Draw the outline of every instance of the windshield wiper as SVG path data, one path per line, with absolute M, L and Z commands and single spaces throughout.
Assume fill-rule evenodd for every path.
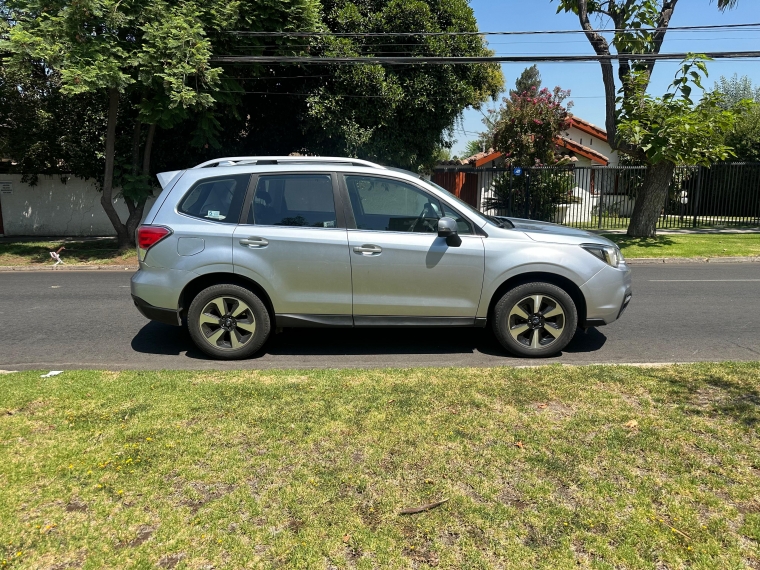
M 489 220 L 496 224 L 499 227 L 507 229 L 511 229 L 515 227 L 514 223 L 510 220 L 504 217 L 490 216 L 486 216 Z

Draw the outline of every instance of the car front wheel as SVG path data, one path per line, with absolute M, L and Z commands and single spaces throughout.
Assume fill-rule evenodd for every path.
M 196 345 L 205 353 L 215 358 L 228 360 L 241 359 L 252 356 L 262 347 L 270 334 L 271 326 L 268 312 L 261 300 L 253 292 L 240 286 L 228 284 L 222 284 L 209 287 L 198 294 L 191 303 L 187 317 L 187 325 L 191 336 Z
M 521 285 L 507 292 L 496 304 L 493 317 L 493 329 L 498 339 L 504 348 L 516 355 L 539 358 L 553 355 L 564 349 L 573 337 L 577 326 L 577 311 L 573 301 L 566 291 L 555 285 L 543 282 L 535 282 Z

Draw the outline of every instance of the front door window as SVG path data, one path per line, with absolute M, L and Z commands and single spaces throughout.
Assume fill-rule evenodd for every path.
M 437 221 L 441 216 L 441 206 L 437 199 L 418 189 L 401 181 L 371 176 L 346 176 L 345 179 L 357 229 L 380 231 L 427 233 L 437 233 Z

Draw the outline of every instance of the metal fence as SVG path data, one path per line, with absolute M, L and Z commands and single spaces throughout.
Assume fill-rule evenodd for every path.
M 579 228 L 624 229 L 628 226 L 637 195 L 643 182 L 647 167 L 541 167 L 518 170 L 499 168 L 443 167 L 433 173 L 434 181 L 485 213 L 550 221 Z M 720 163 L 709 167 L 677 167 L 658 222 L 658 228 L 731 227 L 760 226 L 760 163 Z

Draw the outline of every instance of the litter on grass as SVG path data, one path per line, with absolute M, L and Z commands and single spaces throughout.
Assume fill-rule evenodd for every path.
M 42 378 L 45 378 L 55 376 L 60 374 L 64 371 L 51 371 L 46 374 L 41 375 Z

